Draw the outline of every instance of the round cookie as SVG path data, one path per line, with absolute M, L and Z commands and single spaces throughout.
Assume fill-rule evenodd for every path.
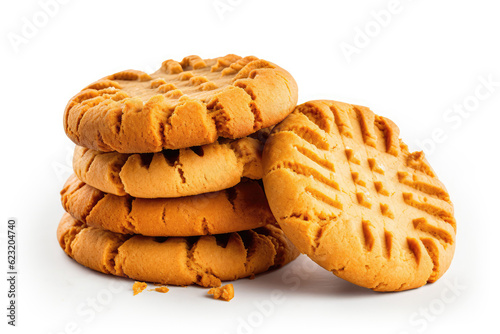
M 227 189 L 239 183 L 243 177 L 254 179 L 262 179 L 261 155 L 264 139 L 260 140 L 248 137 L 235 140 L 220 140 L 215 143 L 193 148 L 186 148 L 178 150 L 164 150 L 158 153 L 126 154 L 114 152 L 103 152 L 76 146 L 73 159 L 73 168 L 76 175 L 84 182 L 102 191 L 121 196 L 128 194 L 135 197 L 148 198 L 168 198 L 202 194 Z M 264 136 L 261 129 L 258 133 Z
M 247 230 L 270 224 L 277 224 L 270 210 L 263 190 L 257 181 L 243 182 L 228 190 L 180 198 L 160 199 L 145 199 L 128 196 L 119 196 L 104 193 L 81 181 L 73 174 L 66 183 L 61 193 L 61 199 L 64 209 L 74 217 L 90 226 L 125 234 L 139 234 L 149 236 L 189 236 L 219 234 Z
M 133 236 L 115 233 L 88 226 L 65 213 L 57 229 L 57 238 L 62 249 L 77 262 L 94 270 L 109 274 L 127 277 L 137 280 L 164 284 L 184 286 L 194 284 L 206 287 L 216 287 L 221 285 L 221 281 L 233 280 L 258 274 L 285 265 L 297 257 L 299 253 L 277 226 L 269 225 L 257 229 L 222 235 L 184 238 L 179 237 L 159 238 L 134 235 Z
M 334 274 L 355 284 L 378 291 L 397 291 L 416 288 L 440 278 L 449 267 L 454 253 L 456 228 L 453 207 L 445 187 L 438 179 L 421 152 L 410 153 L 407 147 L 399 138 L 399 128 L 389 119 L 376 115 L 366 107 L 331 101 L 312 101 L 299 106 L 282 123 L 275 127 L 266 143 L 263 154 L 264 186 L 271 209 L 282 229 L 300 251 Z
M 244 137 L 259 130 L 276 124 L 286 117 L 295 107 L 297 100 L 297 84 L 288 72 L 274 64 L 252 56 L 243 58 L 235 55 L 228 55 L 224 57 L 204 60 L 197 56 L 187 56 L 180 62 L 169 60 L 164 62 L 159 70 L 150 75 L 136 70 L 127 70 L 108 76 L 89 85 L 71 99 L 66 106 L 64 118 L 64 126 L 67 136 L 78 145 L 105 152 L 116 151 L 122 153 L 141 153 L 158 152 L 164 149 L 177 149 L 214 143 L 218 137 L 235 139 Z

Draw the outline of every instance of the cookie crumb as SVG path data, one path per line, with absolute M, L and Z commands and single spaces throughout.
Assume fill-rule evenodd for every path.
M 234 288 L 232 284 L 227 284 L 227 285 L 220 287 L 215 288 L 211 288 L 208 292 L 208 294 L 212 294 L 214 298 L 214 299 L 218 299 L 226 301 L 230 301 L 234 296 Z
M 247 278 L 251 280 L 255 279 L 255 274 L 253 273 Z
M 148 284 L 144 282 L 140 282 L 136 281 L 133 285 L 133 294 L 134 296 L 140 293 L 146 289 L 147 285 Z
M 169 290 L 167 286 L 162 286 L 160 287 L 155 288 L 153 289 L 148 290 L 150 291 L 154 291 L 162 293 L 167 293 Z

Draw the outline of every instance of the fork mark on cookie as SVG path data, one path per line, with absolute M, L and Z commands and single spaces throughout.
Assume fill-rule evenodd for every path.
M 317 200 L 335 208 L 342 210 L 343 209 L 343 205 L 341 201 L 338 196 L 338 195 L 329 196 L 315 188 L 310 187 L 306 187 L 305 192 Z M 335 196 L 335 198 L 332 197 Z
M 306 148 L 302 146 L 294 145 L 294 147 L 300 154 L 304 156 L 308 159 L 322 167 L 332 172 L 335 172 L 335 168 L 333 163 L 330 161 L 326 159 L 321 157 L 313 151 Z

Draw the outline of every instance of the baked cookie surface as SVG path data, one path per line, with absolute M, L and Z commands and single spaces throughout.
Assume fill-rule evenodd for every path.
M 186 236 L 207 235 L 227 233 L 257 228 L 269 224 L 277 224 L 269 208 L 263 189 L 257 181 L 242 182 L 234 187 L 222 191 L 180 198 L 152 199 L 135 198 L 130 196 L 119 196 L 105 193 L 90 186 L 80 180 L 73 174 L 67 181 L 61 192 L 61 201 L 65 210 L 74 217 L 90 226 L 124 234 L 140 234 L 148 236 Z
M 218 137 L 231 138 L 242 138 L 261 129 L 277 124 L 293 110 L 297 101 L 297 85 L 293 78 L 287 71 L 272 63 L 252 56 L 243 58 L 235 55 L 228 56 L 211 59 L 202 59 L 197 56 L 187 56 L 180 62 L 169 60 L 164 62 L 159 70 L 151 74 L 135 70 L 127 70 L 108 76 L 89 85 L 71 99 L 66 106 L 64 117 L 64 126 L 67 136 L 78 145 L 105 152 L 116 151 L 122 153 L 141 153 L 158 152 L 164 149 L 177 149 L 214 143 Z
M 148 282 L 184 286 L 194 284 L 206 287 L 216 287 L 221 285 L 221 281 L 233 280 L 257 274 L 285 265 L 297 257 L 299 253 L 277 226 L 269 225 L 253 230 L 221 235 L 184 238 L 177 237 L 161 238 L 119 234 L 88 226 L 65 213 L 61 220 L 57 230 L 57 238 L 62 249 L 77 262 L 96 271 Z
M 122 196 L 128 194 L 135 197 L 146 198 L 165 198 L 195 195 L 227 189 L 239 183 L 243 177 L 254 179 L 262 179 L 261 157 L 264 138 L 259 139 L 247 137 L 234 140 L 219 140 L 218 142 L 202 146 L 177 150 L 164 150 L 158 153 L 127 154 L 114 152 L 102 152 L 85 148 L 80 146 L 75 147 L 73 159 L 73 168 L 76 175 L 84 182 L 104 192 Z M 260 130 L 258 133 L 264 136 Z
M 410 153 L 407 147 L 399 138 L 399 128 L 389 119 L 376 115 L 369 108 L 332 101 L 313 101 L 298 106 L 288 118 L 275 127 L 264 148 L 263 159 L 265 191 L 272 211 L 282 229 L 298 249 L 326 269 L 338 276 L 358 285 L 378 291 L 395 291 L 411 289 L 439 279 L 449 267 L 454 254 L 456 227 L 453 206 L 444 185 L 439 181 L 421 152 Z

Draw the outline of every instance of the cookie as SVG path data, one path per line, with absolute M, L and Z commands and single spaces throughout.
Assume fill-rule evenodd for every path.
M 97 271 L 142 281 L 184 286 L 194 284 L 206 287 L 216 287 L 221 285 L 221 281 L 227 281 L 245 277 L 283 266 L 297 257 L 299 253 L 279 229 L 271 224 L 257 229 L 222 235 L 184 238 L 179 237 L 159 238 L 115 233 L 88 226 L 65 213 L 57 229 L 57 237 L 62 249 L 78 263 Z
M 420 151 L 410 153 L 407 146 L 399 139 L 399 128 L 387 118 L 376 115 L 366 107 L 331 101 L 312 101 L 297 107 L 289 117 L 275 128 L 266 143 L 263 154 L 264 186 L 272 212 L 285 233 L 300 251 L 334 274 L 355 284 L 378 291 L 396 291 L 416 288 L 440 278 L 449 267 L 454 253 L 456 228 L 453 206 L 448 193 Z
M 221 140 L 215 143 L 193 148 L 186 148 L 178 150 L 164 150 L 158 153 L 126 154 L 114 152 L 103 152 L 76 146 L 73 159 L 73 166 L 75 173 L 81 180 L 94 187 L 105 192 L 121 196 L 128 194 L 135 197 L 148 198 L 165 198 L 195 195 L 227 189 L 239 183 L 243 177 L 254 179 L 262 179 L 261 155 L 263 145 L 261 140 L 245 137 L 237 140 Z
M 150 236 L 191 236 L 227 233 L 251 229 L 270 224 L 277 224 L 270 210 L 263 190 L 257 181 L 250 181 L 241 183 L 234 187 L 223 191 L 187 197 L 164 199 L 150 199 L 134 198 L 130 196 L 118 196 L 104 193 L 80 181 L 76 176 L 72 175 L 66 183 L 61 193 L 61 199 L 64 209 L 74 217 L 90 226 L 125 234 L 140 234 Z
M 272 63 L 252 56 L 243 58 L 235 55 L 228 55 L 224 57 L 209 59 L 202 59 L 197 56 L 187 56 L 180 62 L 169 60 L 164 62 L 159 70 L 150 75 L 136 70 L 127 70 L 108 76 L 89 85 L 71 99 L 66 106 L 64 117 L 64 126 L 67 136 L 78 145 L 105 152 L 116 151 L 122 153 L 143 153 L 158 152 L 164 149 L 177 149 L 214 143 L 219 137 L 235 139 L 244 137 L 259 130 L 276 124 L 286 117 L 295 107 L 297 100 L 297 86 L 292 76 L 285 70 Z

